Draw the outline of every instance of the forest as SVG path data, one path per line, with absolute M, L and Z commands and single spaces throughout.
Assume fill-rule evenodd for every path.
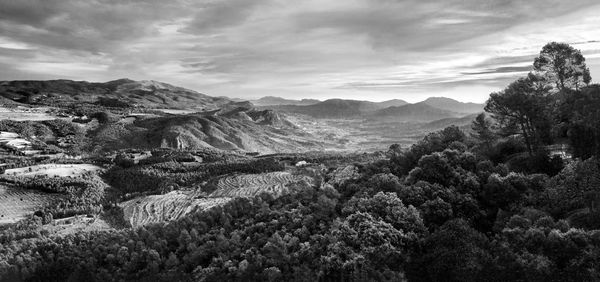
M 552 42 L 544 46 L 527 76 L 516 80 L 501 91 L 490 94 L 484 112 L 473 121 L 471 131 L 465 132 L 454 126 L 430 134 L 409 148 L 392 145 L 383 158 L 365 159 L 348 158 L 346 162 L 358 168 L 358 177 L 331 182 L 334 166 L 330 165 L 321 184 L 276 198 L 266 193 L 252 198 L 237 198 L 222 206 L 190 214 L 176 221 L 137 228 L 50 237 L 38 232 L 13 237 L 20 229 L 0 229 L 0 277 L 4 281 L 354 281 L 600 281 L 600 85 L 590 84 L 591 78 L 581 52 L 566 44 Z M 125 162 L 106 173 L 105 179 L 123 192 L 139 192 L 141 188 L 160 189 L 162 179 L 185 185 L 188 179 L 198 180 L 221 171 L 278 171 L 284 166 L 269 159 L 238 163 L 217 163 L 188 167 L 172 161 L 131 166 Z M 98 204 L 95 192 L 105 188 L 90 186 L 88 202 L 65 201 L 65 207 Z M 66 189 L 57 184 L 50 183 L 34 189 Z M 21 230 L 32 230 L 30 226 L 20 226 Z

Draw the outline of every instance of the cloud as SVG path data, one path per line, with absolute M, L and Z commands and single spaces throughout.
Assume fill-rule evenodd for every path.
M 10 1 L 0 1 L 0 33 L 21 42 L 47 47 L 94 52 L 105 51 L 129 40 L 150 35 L 156 32 L 155 24 L 168 19 L 174 15 L 180 14 L 186 11 L 178 6 L 159 1 L 112 1 L 108 0 L 88 1 L 64 0 L 26 0 Z
M 266 1 L 262 0 L 232 0 L 228 1 L 221 1 L 209 2 L 205 4 L 194 14 L 193 19 L 186 27 L 181 30 L 182 32 L 186 32 L 194 34 L 202 34 L 213 31 L 220 28 L 235 26 L 244 22 L 252 13 L 255 8 Z
M 521 73 L 528 72 L 532 70 L 532 66 L 509 66 L 507 67 L 498 67 L 493 69 L 489 69 L 477 72 L 464 72 L 460 74 L 469 75 L 489 74 L 504 73 Z
M 594 58 L 600 55 L 599 6 L 592 0 L 565 1 L 551 0 L 443 0 L 429 1 L 407 0 L 352 0 L 338 1 L 308 0 L 298 1 L 276 0 L 212 0 L 192 1 L 128 0 L 124 1 L 104 0 L 83 1 L 73 0 L 0 0 L 0 74 L 6 79 L 63 78 L 89 80 L 108 80 L 124 77 L 159 80 L 191 88 L 207 94 L 246 97 L 273 95 L 295 98 L 366 97 L 376 100 L 395 98 L 417 99 L 442 94 L 473 101 L 483 101 L 488 94 L 528 71 L 535 56 L 547 41 L 571 42 L 587 56 Z

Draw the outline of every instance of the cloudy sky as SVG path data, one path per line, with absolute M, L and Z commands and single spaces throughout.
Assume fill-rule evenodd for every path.
M 593 76 L 600 82 L 600 4 L 595 0 L 262 0 L 88 0 L 0 0 L 0 80 L 29 79 L 64 79 L 105 81 L 126 77 L 137 80 L 152 79 L 190 88 L 209 95 L 251 98 L 271 95 L 297 99 L 338 97 L 379 101 L 396 98 L 415 102 L 431 96 L 445 96 L 464 101 L 483 102 L 490 92 L 498 90 L 514 79 L 527 73 L 536 54 L 549 41 L 567 42 L 582 51 Z

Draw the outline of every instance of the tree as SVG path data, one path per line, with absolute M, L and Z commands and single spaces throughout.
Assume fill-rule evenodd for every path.
M 444 186 L 455 184 L 457 175 L 453 167 L 449 163 L 446 157 L 441 153 L 437 152 L 430 155 L 425 155 L 419 160 L 418 165 L 415 169 L 411 170 L 407 178 L 407 182 L 413 184 L 419 181 L 426 181 L 433 184 L 437 183 Z
M 551 126 L 549 116 L 546 110 L 547 98 L 540 90 L 530 78 L 521 78 L 507 86 L 508 87 L 502 91 L 490 94 L 490 97 L 485 106 L 485 111 L 491 113 L 499 123 L 503 131 L 504 135 L 510 135 L 518 133 L 522 136 L 526 144 L 529 154 L 533 155 L 534 149 L 541 143 L 549 143 Z M 513 129 L 518 129 L 519 132 L 513 132 Z
M 488 149 L 496 138 L 496 135 L 492 129 L 492 122 L 488 119 L 486 117 L 485 113 L 480 113 L 473 121 L 471 127 L 473 131 L 470 136 L 477 139 L 484 148 Z
M 560 91 L 567 89 L 573 89 L 578 90 L 581 86 L 590 84 L 591 78 L 590 73 L 585 63 L 585 59 L 579 50 L 575 49 L 569 45 L 565 43 L 550 42 L 543 47 L 538 57 L 534 61 L 534 70 L 539 78 L 547 83 L 552 85 L 556 89 Z
M 488 279 L 482 279 L 481 275 L 485 265 L 491 258 L 487 250 L 489 242 L 485 236 L 474 229 L 465 221 L 461 219 L 455 219 L 445 223 L 442 227 L 424 241 L 424 253 L 414 261 L 418 266 L 410 271 L 408 277 L 410 281 L 482 281 Z
M 594 156 L 600 156 L 600 85 L 591 85 L 578 91 L 574 91 L 561 103 L 559 112 L 560 114 L 559 119 L 564 127 L 566 136 L 570 141 L 573 151 L 573 156 L 585 159 Z

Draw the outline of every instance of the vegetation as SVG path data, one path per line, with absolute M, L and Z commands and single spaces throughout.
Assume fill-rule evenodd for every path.
M 93 173 L 89 172 L 75 177 L 49 177 L 41 175 L 36 175 L 35 177 L 3 176 L 2 180 L 20 188 L 40 191 L 48 193 L 54 193 L 64 195 L 54 202 L 40 210 L 42 219 L 47 214 L 54 218 L 62 218 L 82 214 L 98 214 L 102 209 L 103 201 L 105 193 L 106 185 L 98 176 Z
M 285 170 L 300 161 L 324 165 L 312 172 L 320 177 L 313 185 L 295 187 L 293 192 L 278 197 L 265 193 L 249 198 L 237 198 L 212 208 L 190 213 L 172 222 L 100 232 L 81 233 L 63 236 L 49 236 L 40 231 L 38 222 L 43 220 L 43 213 L 15 226 L 0 230 L 0 277 L 8 281 L 31 280 L 79 281 L 83 280 L 194 281 L 600 281 L 600 161 L 599 86 L 590 84 L 585 61 L 578 51 L 565 44 L 549 43 L 534 62 L 534 72 L 510 84 L 505 90 L 491 94 L 486 106 L 489 115 L 478 115 L 473 122 L 471 135 L 454 126 L 432 133 L 407 149 L 395 144 L 384 154 L 340 156 L 314 153 L 279 155 L 253 158 L 237 155 L 228 161 L 214 159 L 209 162 L 187 162 L 200 154 L 189 152 L 154 153 L 146 161 L 135 163 L 123 153 L 103 177 L 119 194 L 138 192 L 162 193 L 166 186 L 189 187 L 217 176 L 234 172 L 259 173 Z M 16 178 L 20 186 L 76 195 L 74 206 L 84 197 L 93 201 L 100 192 L 87 186 L 92 179 L 57 180 L 41 179 L 33 184 Z M 552 153 L 552 145 L 564 145 L 565 151 Z M 109 212 L 118 215 L 121 211 L 116 209 Z

